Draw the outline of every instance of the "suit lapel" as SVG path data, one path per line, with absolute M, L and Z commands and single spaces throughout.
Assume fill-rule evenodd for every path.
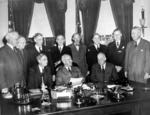
M 107 73 L 109 73 L 109 67 L 107 62 L 106 61 L 105 72 L 105 80 L 108 81 L 109 81 Z
M 37 84 L 41 84 L 42 82 L 41 76 L 42 74 L 40 71 L 39 66 L 36 66 L 37 78 L 38 76 L 37 80 L 40 82 Z M 43 75 L 43 77 L 44 77 L 44 76 Z

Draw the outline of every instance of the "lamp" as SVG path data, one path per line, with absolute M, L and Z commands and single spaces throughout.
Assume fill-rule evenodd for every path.
M 144 36 L 144 29 L 146 28 L 145 25 L 145 11 L 143 7 L 141 10 L 141 17 L 140 21 L 139 19 L 142 30 L 143 38 Z

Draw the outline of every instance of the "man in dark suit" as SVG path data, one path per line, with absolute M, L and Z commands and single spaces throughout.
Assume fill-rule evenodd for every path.
M 18 49 L 18 52 L 17 52 L 19 56 L 20 60 L 21 58 L 21 63 L 23 64 L 23 68 L 25 80 L 26 80 L 27 76 L 27 52 L 25 48 L 26 44 L 26 40 L 23 36 L 19 36 L 17 40 L 16 48 Z
M 107 48 L 105 45 L 100 44 L 100 35 L 96 33 L 95 33 L 92 40 L 93 40 L 93 44 L 92 45 L 88 47 L 87 52 L 87 57 L 88 69 L 90 72 L 91 74 L 91 69 L 94 64 L 97 63 L 97 54 L 100 52 L 102 52 L 106 54 Z
M 125 41 L 122 37 L 122 34 L 120 30 L 119 29 L 115 29 L 113 33 L 114 41 L 108 45 L 107 51 L 108 61 L 113 64 L 114 64 L 118 73 L 120 80 L 121 81 L 122 81 L 125 79 L 124 72 L 124 68 L 123 70 L 124 66 L 125 53 L 126 45 Z
M 52 73 L 54 73 L 54 66 L 51 58 L 51 54 L 49 52 L 48 54 L 44 46 L 43 45 L 43 35 L 40 33 L 36 33 L 33 38 L 34 38 L 34 40 L 35 44 L 33 44 L 29 47 L 26 48 L 27 52 L 27 61 L 28 65 L 27 63 L 28 71 L 29 74 L 29 69 L 34 66 L 38 64 L 37 60 L 36 59 L 37 56 L 41 53 L 43 53 L 47 55 L 48 59 L 48 64 L 51 68 Z
M 92 68 L 91 79 L 92 82 L 95 83 L 100 83 L 102 85 L 105 83 L 114 83 L 118 78 L 117 72 L 115 66 L 113 64 L 106 62 L 106 58 L 105 54 L 100 52 L 101 53 L 98 53 L 97 57 L 98 63 L 94 64 Z
M 15 84 L 16 83 L 24 81 L 23 70 L 23 66 L 19 57 L 15 48 L 17 40 L 17 39 L 19 36 L 17 32 L 13 31 L 11 32 L 9 32 L 6 36 L 7 44 L 1 48 L 0 49 L 0 88 L 2 92 L 3 94 L 4 92 L 4 97 L 6 98 L 10 98 L 12 97 L 10 93 L 9 92 L 9 88 L 12 88 Z
M 73 62 L 75 62 L 79 67 L 81 71 L 81 72 L 84 76 L 84 78 L 87 74 L 88 66 L 87 68 L 86 55 L 86 50 L 87 52 L 86 47 L 85 45 L 81 43 L 81 36 L 77 33 L 75 33 L 74 35 L 73 33 L 72 40 L 73 43 L 68 46 L 70 47 L 72 52 L 72 56 Z
M 52 47 L 52 52 L 51 56 L 52 54 L 52 59 L 54 64 L 57 69 L 58 65 L 60 65 L 61 61 L 61 56 L 64 54 L 68 54 L 72 56 L 72 53 L 70 47 L 66 46 L 65 45 L 65 39 L 63 35 L 58 35 L 56 38 L 56 45 Z
M 61 59 L 63 63 L 63 66 L 59 67 L 59 68 L 56 75 L 56 85 L 67 85 L 70 81 L 71 78 L 76 78 L 76 79 L 80 78 L 84 78 L 83 77 L 80 70 L 77 66 L 73 66 L 72 63 L 72 59 L 70 55 L 66 54 L 63 54 Z
M 30 44 L 29 43 L 30 47 L 28 46 L 26 47 L 27 51 L 28 55 L 27 53 L 28 57 L 28 66 L 29 68 L 37 64 L 37 62 L 36 58 L 40 53 L 44 53 L 43 44 L 43 35 L 40 33 L 36 33 L 33 38 L 35 43 L 36 44 Z
M 39 54 L 37 57 L 38 65 L 36 65 L 31 68 L 30 67 L 29 77 L 28 88 L 31 89 L 39 89 L 46 88 L 42 90 L 44 90 L 51 88 L 52 84 L 52 74 L 49 66 L 47 66 L 48 64 L 48 60 L 46 55 L 44 54 Z

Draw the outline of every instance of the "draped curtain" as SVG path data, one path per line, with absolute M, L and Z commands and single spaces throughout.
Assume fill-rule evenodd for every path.
M 67 0 L 44 0 L 45 5 L 47 14 L 48 16 L 49 22 L 52 29 L 52 31 L 55 37 L 56 36 L 60 34 L 65 35 L 65 14 L 67 7 Z
M 131 39 L 131 31 L 133 24 L 133 4 L 134 0 L 110 0 L 110 2 L 114 18 L 117 29 L 118 28 L 122 31 L 123 37 L 124 38 L 125 38 L 126 45 Z
M 87 45 L 89 45 L 92 41 L 93 34 L 95 33 L 96 29 L 99 16 L 99 12 L 101 3 L 101 0 L 77 0 L 77 5 L 79 5 L 79 9 L 81 10 L 83 23 L 83 29 L 84 43 Z
M 8 4 L 11 10 L 9 13 L 12 13 L 9 15 L 11 15 L 13 19 L 12 19 L 14 26 L 13 24 L 15 31 L 16 31 L 20 34 L 26 37 L 28 37 L 30 25 L 31 25 L 31 21 L 32 17 L 34 4 L 34 0 L 8 0 Z

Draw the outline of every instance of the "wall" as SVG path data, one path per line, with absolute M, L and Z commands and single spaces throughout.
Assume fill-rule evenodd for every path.
M 109 1 L 107 0 L 103 1 L 102 0 L 102 5 L 100 13 L 101 15 L 99 21 L 98 26 L 96 31 L 101 34 L 111 34 L 111 33 L 115 27 L 114 22 L 112 18 L 112 15 L 110 9 Z M 150 10 L 149 3 L 150 5 L 150 0 L 135 0 L 133 12 L 133 24 L 135 25 L 139 25 L 139 20 L 141 17 L 141 9 L 143 6 L 145 10 L 146 24 L 145 24 L 147 28 L 145 30 L 145 34 L 144 39 L 150 40 L 149 35 L 150 37 L 150 20 L 147 19 L 150 19 Z M 66 13 L 66 36 L 67 44 L 71 43 L 71 36 L 75 31 L 75 4 L 74 6 L 75 0 L 68 0 L 67 7 L 69 8 Z M 0 0 L 0 41 L 7 32 L 8 30 L 8 7 L 8 0 Z M 43 14 L 42 11 L 40 15 L 42 18 Z M 2 45 L 1 41 L 0 43 L 0 47 Z M 107 15 L 107 16 L 105 15 L 106 13 Z M 39 10 L 40 12 L 40 9 Z
M 2 40 L 4 36 L 5 36 L 8 31 L 8 0 L 0 0 L 0 47 L 3 45 Z

